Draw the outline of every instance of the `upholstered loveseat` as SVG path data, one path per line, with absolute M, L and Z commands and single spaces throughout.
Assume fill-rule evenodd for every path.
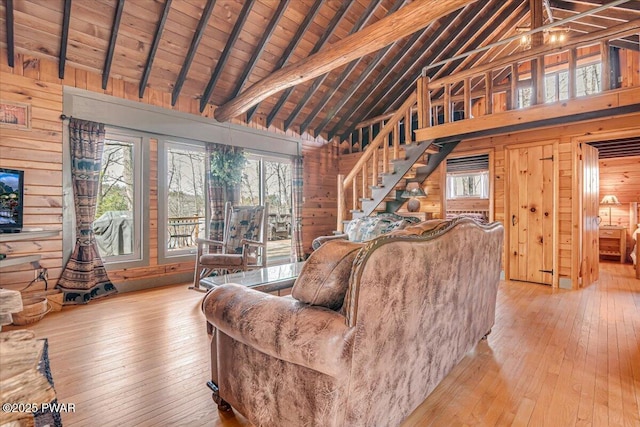
M 408 226 L 419 222 L 419 219 L 414 217 L 405 217 L 392 213 L 379 213 L 379 215 L 362 217 L 349 221 L 345 227 L 345 232 L 329 236 L 319 236 L 312 241 L 312 246 L 313 250 L 317 250 L 321 245 L 329 241 L 340 239 L 358 243 L 368 241 L 387 233 L 397 230 L 403 229 Z
M 499 223 L 480 225 L 467 217 L 451 221 L 433 220 L 390 233 L 364 244 L 344 241 L 327 242 L 310 256 L 288 297 L 269 295 L 234 284 L 227 284 L 214 289 L 203 299 L 203 309 L 212 333 L 212 388 L 220 409 L 228 409 L 228 403 L 257 426 L 397 426 L 419 405 L 462 358 L 489 332 L 494 324 L 496 297 L 501 267 L 503 228 Z

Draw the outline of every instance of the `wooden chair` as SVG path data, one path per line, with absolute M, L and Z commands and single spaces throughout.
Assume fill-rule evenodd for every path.
M 223 241 L 199 238 L 195 240 L 198 247 L 195 268 L 193 289 L 200 290 L 199 283 L 201 279 L 210 275 L 215 271 L 219 274 L 224 274 L 266 267 L 266 240 L 268 209 L 268 205 L 260 206 L 232 206 L 231 203 L 226 203 L 223 236 Z

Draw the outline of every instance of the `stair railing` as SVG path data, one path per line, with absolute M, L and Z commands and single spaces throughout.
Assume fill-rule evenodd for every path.
M 377 187 L 379 173 L 389 173 L 391 169 L 391 160 L 398 159 L 400 150 L 399 124 L 401 120 L 405 119 L 406 144 L 411 144 L 411 110 L 417 102 L 417 94 L 414 90 L 387 122 L 374 139 L 368 145 L 357 162 L 349 173 L 345 176 L 341 174 L 338 175 L 337 191 L 338 195 L 337 202 L 337 231 L 343 231 L 343 222 L 346 218 L 346 191 L 351 185 L 352 197 L 352 211 L 358 211 L 360 198 L 366 198 L 369 191 L 369 185 Z M 393 133 L 393 152 L 389 153 L 388 135 Z M 382 146 L 382 163 L 379 159 L 380 155 L 379 150 Z

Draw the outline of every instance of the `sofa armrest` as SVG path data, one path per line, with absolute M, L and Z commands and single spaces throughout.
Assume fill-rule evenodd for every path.
M 305 304 L 290 298 L 276 296 L 257 291 L 237 284 L 226 284 L 209 291 L 203 302 L 202 309 L 207 319 L 214 327 L 232 338 L 261 352 L 276 358 L 307 367 L 334 377 L 347 375 L 354 333 L 354 329 L 347 327 L 345 317 L 338 313 L 325 308 Z
M 329 236 L 320 236 L 316 238 L 312 241 L 312 248 L 313 250 L 317 250 L 321 245 L 329 241 L 336 240 L 348 240 L 348 236 L 344 233 L 339 233 L 341 234 L 337 234 Z

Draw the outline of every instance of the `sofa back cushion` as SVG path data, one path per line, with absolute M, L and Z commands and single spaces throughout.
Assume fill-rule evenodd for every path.
M 342 306 L 349 283 L 353 260 L 363 244 L 340 240 L 326 242 L 317 250 L 313 252 L 307 260 L 294 284 L 292 291 L 292 297 L 299 301 L 313 305 L 325 307 L 336 311 Z

